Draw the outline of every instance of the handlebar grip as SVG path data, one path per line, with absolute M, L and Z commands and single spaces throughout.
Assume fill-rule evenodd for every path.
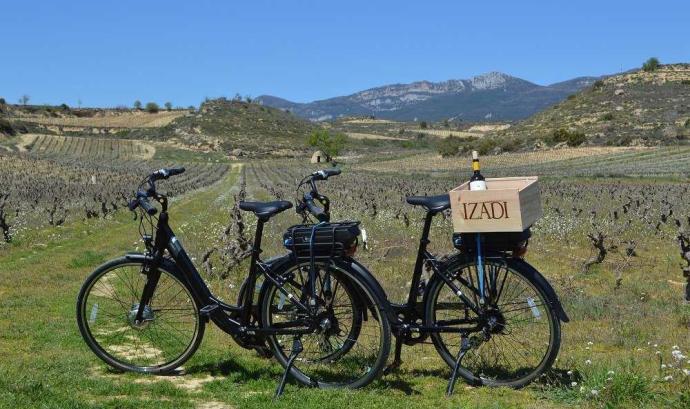
M 168 176 L 172 176 L 184 173 L 186 169 L 183 167 L 176 167 L 174 168 L 169 168 L 167 169 L 168 173 Z
M 338 175 L 341 174 L 341 169 L 337 168 L 333 168 L 329 169 L 326 169 L 322 171 L 327 175 L 327 177 Z
M 319 207 L 320 206 L 315 205 L 313 199 L 309 198 L 308 200 L 306 197 L 304 202 L 310 213 L 320 221 L 328 221 L 328 217 L 324 211 L 324 210 Z
M 138 197 L 137 200 L 139 204 L 146 212 L 148 214 L 152 216 L 156 214 L 158 210 L 155 206 L 151 205 L 151 203 L 144 197 Z
M 329 178 L 331 176 L 339 175 L 341 173 L 341 169 L 337 168 L 333 168 L 329 169 L 325 169 L 317 171 L 312 174 L 314 180 L 325 180 Z
M 177 175 L 183 173 L 186 169 L 183 167 L 175 167 L 173 168 L 163 168 L 159 170 L 154 172 L 150 177 L 154 180 L 168 179 L 171 176 Z

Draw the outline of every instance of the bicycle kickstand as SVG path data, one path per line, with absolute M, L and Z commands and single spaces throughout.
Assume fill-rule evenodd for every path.
M 283 394 L 286 382 L 290 371 L 293 365 L 294 361 L 297 357 L 303 350 L 303 346 L 300 337 L 295 336 L 293 340 L 292 348 L 290 356 L 289 356 L 285 370 L 280 382 L 277 388 L 274 398 L 278 398 Z
M 393 362 L 389 366 L 384 369 L 384 375 L 387 375 L 393 372 L 399 368 L 402 362 L 401 359 L 401 353 L 403 341 L 402 337 L 405 335 L 401 334 L 396 337 L 395 348 L 395 353 Z
M 461 361 L 465 355 L 471 347 L 467 334 L 461 334 L 461 347 L 457 356 L 449 382 L 447 387 L 446 396 L 448 397 L 452 395 L 456 381 Z

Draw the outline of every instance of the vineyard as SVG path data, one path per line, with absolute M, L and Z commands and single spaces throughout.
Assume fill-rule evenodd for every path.
M 146 161 L 131 159 L 134 155 L 127 159 L 118 159 L 123 151 L 107 149 L 100 139 L 86 145 L 91 149 L 79 150 L 84 145 L 68 143 L 86 138 L 63 138 L 69 141 L 60 145 L 53 144 L 60 137 L 41 138 L 50 140 L 32 148 L 32 152 L 51 152 L 50 156 L 41 156 L 34 154 L 12 154 L 0 152 L 0 232 L 6 242 L 23 230 L 43 225 L 59 226 L 70 220 L 104 218 L 122 208 L 143 177 L 155 169 L 174 164 L 158 161 Z M 227 172 L 229 166 L 221 164 L 190 164 L 186 173 L 170 185 L 162 184 L 169 194 L 173 196 L 214 183 Z M 60 152 L 79 153 L 84 156 L 59 156 Z
M 115 111 L 102 111 L 90 112 L 89 110 L 77 111 L 86 116 L 65 115 L 56 116 L 29 114 L 17 109 L 16 119 L 26 122 L 56 127 L 97 128 L 147 128 L 164 126 L 189 112 L 185 110 L 166 111 L 155 113 L 149 113 L 141 111 L 125 111 L 121 112 Z
M 690 175 L 690 147 L 681 146 L 677 147 L 646 148 L 640 147 L 594 147 L 546 150 L 484 157 L 488 176 L 496 176 L 525 174 L 554 177 L 596 177 L 603 176 L 626 177 L 630 176 L 657 177 L 685 176 Z M 466 161 L 461 158 L 445 158 L 432 154 L 415 155 L 361 164 L 362 169 L 385 172 L 404 172 L 409 171 L 468 175 L 466 168 Z
M 155 153 L 155 148 L 151 145 L 135 140 L 127 140 L 103 138 L 58 136 L 54 135 L 25 135 L 21 144 L 23 148 L 32 152 L 45 155 L 66 156 L 79 156 L 102 159 L 151 159 Z
M 483 166 L 487 175 L 539 174 L 545 216 L 535 224 L 527 258 L 552 282 L 573 322 L 565 324 L 562 351 L 553 371 L 521 392 L 467 387 L 450 399 L 441 399 L 448 371 L 431 346 L 421 345 L 404 349 L 402 369 L 359 392 L 327 391 L 331 404 L 383 407 L 478 407 L 489 397 L 497 407 L 688 407 L 690 309 L 685 302 L 685 271 L 690 270 L 690 188 L 685 181 L 690 151 L 684 148 L 579 148 L 484 157 Z M 107 258 L 138 247 L 136 225 L 122 207 L 121 193 L 130 193 L 142 176 L 160 166 L 173 164 L 166 161 L 50 154 L 33 146 L 28 153 L 0 153 L 0 192 L 10 192 L 3 207 L 13 245 L 0 245 L 0 294 L 8 298 L 9 316 L 4 322 L 24 322 L 35 304 L 43 305 L 53 324 L 32 330 L 41 334 L 35 346 L 52 352 L 36 359 L 48 368 L 53 360 L 72 369 L 67 373 L 49 369 L 52 379 L 78 385 L 69 393 L 57 392 L 52 398 L 67 407 L 75 399 L 116 404 L 109 396 L 114 392 L 134 405 L 151 401 L 146 396 L 161 396 L 183 406 L 196 407 L 201 399 L 235 407 L 294 406 L 297 401 L 316 407 L 325 405 L 322 391 L 292 387 L 285 401 L 270 401 L 278 365 L 232 345 L 216 331 L 204 343 L 202 350 L 190 361 L 184 376 L 150 377 L 111 374 L 93 359 L 77 334 L 64 326 L 65 304 L 72 308 L 73 294 L 87 272 Z M 226 301 L 234 300 L 247 269 L 247 244 L 254 232 L 255 218 L 237 209 L 236 202 L 244 197 L 257 200 L 294 199 L 297 181 L 317 168 L 303 160 L 251 160 L 237 165 L 190 162 L 186 174 L 161 183 L 161 187 L 177 197 L 170 206 L 175 230 L 211 287 Z M 365 247 L 362 242 L 356 256 L 381 281 L 391 301 L 400 301 L 407 293 L 424 212 L 405 203 L 405 195 L 444 193 L 467 178 L 466 161 L 442 159 L 430 154 L 376 160 L 370 155 L 342 164 L 343 174 L 320 184 L 320 191 L 330 197 L 334 219 L 360 219 L 369 236 Z M 282 234 L 286 227 L 301 222 L 291 209 L 270 220 L 264 235 L 266 258 L 283 253 Z M 448 212 L 435 218 L 431 233 L 432 251 L 443 254 L 454 251 L 449 239 L 452 229 Z M 20 400 L 28 396 L 17 379 L 19 365 L 0 369 L 0 385 L 14 391 Z M 37 289 L 17 291 L 7 279 L 9 270 L 26 276 Z M 28 353 L 17 339 L 10 339 L 7 354 Z M 45 301 L 43 294 L 56 288 L 65 293 Z M 32 382 L 46 382 L 40 374 Z M 620 175 L 605 178 L 598 174 Z

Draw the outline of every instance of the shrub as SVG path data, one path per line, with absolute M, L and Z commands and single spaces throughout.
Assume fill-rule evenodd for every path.
M 610 121 L 614 119 L 614 117 L 613 113 L 604 113 L 606 114 L 602 115 L 601 119 L 605 121 Z
M 158 113 L 160 109 L 160 108 L 157 103 L 153 102 L 148 102 L 145 107 L 145 110 L 149 113 Z
M 568 146 L 575 147 L 580 145 L 586 141 L 586 137 L 584 133 L 582 132 L 573 132 L 569 134 L 566 142 Z
M 571 132 L 563 128 L 561 128 L 554 131 L 552 135 L 552 139 L 554 143 L 566 142 L 567 145 L 573 147 L 580 145 L 586 141 L 586 136 L 583 132 L 577 131 Z
M 576 94 L 571 94 L 569 95 L 568 95 L 567 99 L 570 100 L 574 100 L 576 98 Z
M 423 129 L 427 129 L 427 127 L 428 125 L 426 121 L 421 121 L 420 124 L 420 128 Z
M 690 79 L 684 79 L 686 80 L 682 80 L 681 83 L 681 84 L 686 85 L 690 85 Z
M 479 154 L 482 155 L 486 155 L 490 153 L 495 147 L 496 149 L 497 144 L 496 140 L 495 140 L 491 138 L 483 138 L 480 143 L 478 149 Z
M 656 57 L 652 57 L 647 60 L 647 61 L 643 63 L 642 69 L 647 72 L 652 72 L 658 69 L 660 65 L 659 61 Z
M 448 138 L 441 139 L 437 145 L 437 150 L 442 157 L 454 156 L 458 154 L 462 145 L 462 140 L 458 137 L 453 136 L 449 136 Z
M 69 111 L 70 109 L 70 107 L 66 104 L 64 103 L 60 105 L 60 108 L 64 111 Z
M 602 80 L 596 80 L 593 84 L 593 88 L 595 89 L 599 89 L 603 87 L 604 85 L 604 81 Z
M 690 128 L 690 119 L 687 119 L 684 124 L 685 129 L 686 128 Z
M 8 120 L 1 118 L 0 119 L 0 133 L 3 133 L 10 136 L 15 134 L 16 133 L 14 129 Z

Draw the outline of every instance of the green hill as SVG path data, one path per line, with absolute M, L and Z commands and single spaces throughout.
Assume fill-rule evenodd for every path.
M 314 125 L 287 112 L 257 104 L 220 98 L 204 102 L 198 111 L 183 116 L 160 128 L 137 129 L 130 132 L 128 137 L 147 139 L 163 139 L 172 143 L 201 150 L 224 151 L 236 156 L 292 156 L 303 153 L 306 149 L 305 141 L 308 134 L 314 129 Z
M 679 144 L 690 138 L 690 64 L 662 65 L 654 72 L 639 70 L 613 76 L 597 81 L 593 85 L 546 110 L 531 117 L 507 129 L 492 133 L 484 145 L 529 149 L 560 145 L 657 145 Z

